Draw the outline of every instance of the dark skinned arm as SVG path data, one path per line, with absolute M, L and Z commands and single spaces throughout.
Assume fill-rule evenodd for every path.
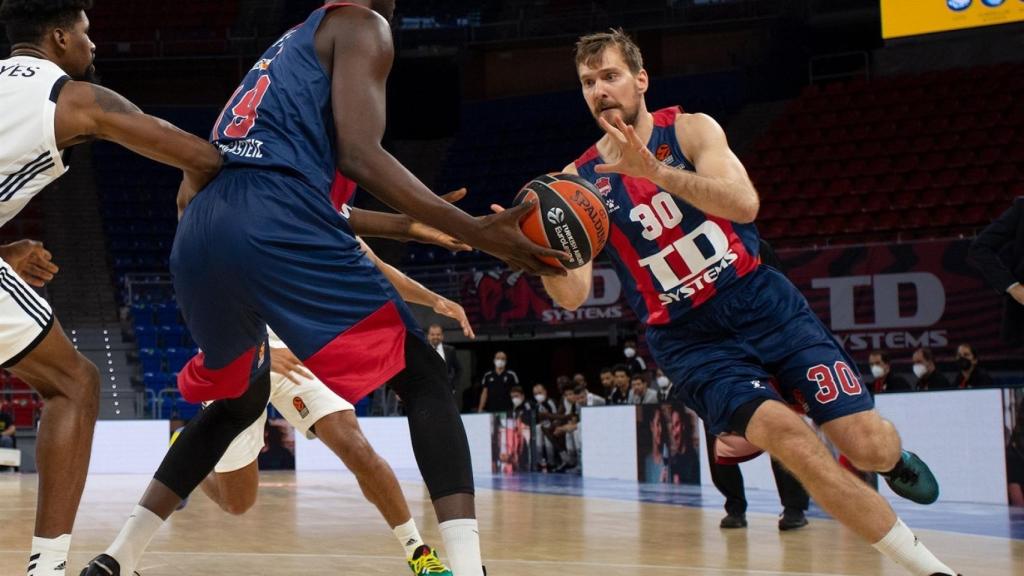
M 386 114 L 385 84 L 393 61 L 393 47 L 388 23 L 375 12 L 353 7 L 332 11 L 323 21 L 317 34 L 317 47 L 322 59 L 328 53 L 332 80 L 332 104 L 337 142 L 337 165 L 339 170 L 390 207 L 505 261 L 515 268 L 541 274 L 564 274 L 564 270 L 549 267 L 538 260 L 538 256 L 565 258 L 563 253 L 533 244 L 520 231 L 518 223 L 534 206 L 525 203 L 501 214 L 474 218 L 435 195 L 381 146 Z

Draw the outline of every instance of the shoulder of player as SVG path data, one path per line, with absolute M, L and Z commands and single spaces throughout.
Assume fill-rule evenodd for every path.
M 361 6 L 353 5 L 351 9 L 335 9 L 328 12 L 324 17 L 317 32 L 321 34 L 325 33 L 334 37 L 335 41 L 350 44 L 375 40 L 387 40 L 390 44 L 390 26 L 386 19 L 377 12 Z
M 701 113 L 681 113 L 676 117 L 674 125 L 676 137 L 685 155 L 693 161 L 700 152 L 709 146 L 715 146 L 725 142 L 725 134 L 720 124 L 709 115 Z

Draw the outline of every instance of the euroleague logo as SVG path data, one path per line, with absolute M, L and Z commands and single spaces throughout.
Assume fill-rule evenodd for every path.
M 309 415 L 309 411 L 306 405 L 301 397 L 295 396 L 293 399 L 293 407 L 300 415 L 300 417 L 305 418 Z
M 547 213 L 547 219 L 550 223 L 555 225 L 563 223 L 565 220 L 565 213 L 561 208 L 555 207 L 550 209 Z
M 951 10 L 956 11 L 962 11 L 966 9 L 972 5 L 973 0 L 947 0 L 947 5 Z M 989 2 L 994 1 L 992 0 L 988 0 Z

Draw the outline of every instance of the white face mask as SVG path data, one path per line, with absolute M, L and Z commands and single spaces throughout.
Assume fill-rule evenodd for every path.
M 539 403 L 544 403 L 547 399 L 546 395 L 542 394 L 535 394 L 534 396 L 535 400 Z
M 923 377 L 929 371 L 926 365 L 922 363 L 915 363 L 912 368 L 915 375 L 919 378 Z
M 672 384 L 667 376 L 658 376 L 656 380 L 658 387 L 662 389 L 668 388 Z
M 506 364 L 506 361 L 502 359 L 496 359 L 495 358 L 494 363 L 495 368 L 500 370 L 504 368 Z
M 636 349 L 629 347 L 625 348 L 624 349 L 624 354 L 626 358 L 631 358 L 635 357 L 636 353 Z
M 884 368 L 880 365 L 871 365 L 870 369 L 872 374 L 875 379 L 880 378 L 884 376 L 885 372 Z
M 521 406 L 524 402 L 524 398 L 519 396 L 515 396 L 511 398 L 511 399 L 513 406 L 517 408 Z

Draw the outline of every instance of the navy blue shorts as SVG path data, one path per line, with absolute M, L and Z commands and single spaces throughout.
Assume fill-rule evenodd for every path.
M 675 325 L 647 328 L 648 343 L 658 364 L 675 384 L 672 389 L 674 399 L 684 402 L 708 422 L 714 435 L 730 431 L 730 418 L 739 406 L 760 398 L 766 398 L 801 403 L 810 417 L 819 424 L 847 415 L 873 409 L 873 399 L 861 382 L 856 365 L 814 313 L 796 287 L 778 271 L 763 265 L 728 293 L 715 298 Z M 778 391 L 770 383 L 774 378 Z
M 177 299 L 192 335 L 203 352 L 179 374 L 179 385 L 189 401 L 234 397 L 245 391 L 250 372 L 262 365 L 268 324 L 306 366 L 336 393 L 353 403 L 404 369 L 404 341 L 407 331 L 422 337 L 411 312 L 376 266 L 363 254 L 347 222 L 332 207 L 325 192 L 313 190 L 298 179 L 267 171 L 226 169 L 191 202 L 178 226 L 170 261 Z

